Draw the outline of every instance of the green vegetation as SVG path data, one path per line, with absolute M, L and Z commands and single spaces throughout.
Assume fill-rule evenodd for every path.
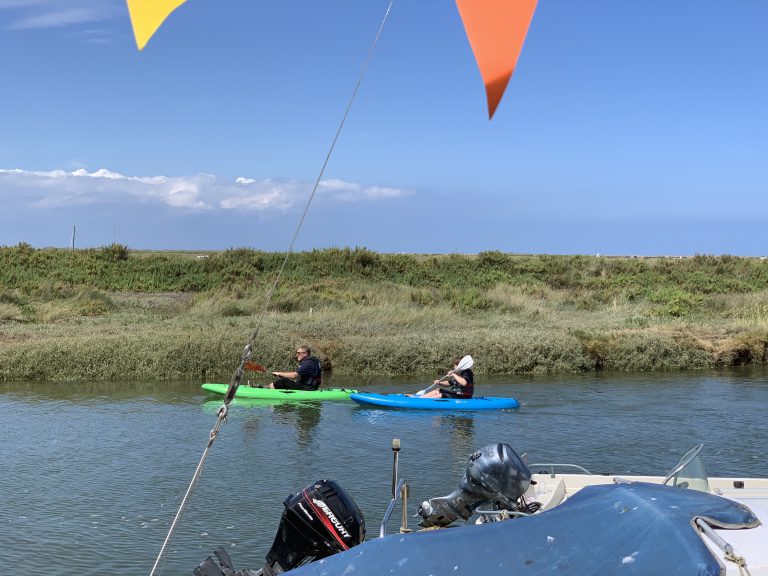
M 321 250 L 292 254 L 259 329 L 253 359 L 275 370 L 290 365 L 293 345 L 310 343 L 338 374 L 382 374 L 433 373 L 444 369 L 447 359 L 457 354 L 472 353 L 478 373 L 693 369 L 720 365 L 768 364 L 768 260 L 723 256 L 697 256 L 689 258 L 643 258 L 525 255 L 486 252 L 472 256 L 382 254 L 359 248 Z M 136 252 L 120 245 L 84 250 L 36 249 L 24 244 L 0 248 L 0 380 L 46 379 L 53 380 L 194 378 L 228 379 L 265 309 L 267 296 L 285 255 L 241 249 L 206 254 L 186 252 Z

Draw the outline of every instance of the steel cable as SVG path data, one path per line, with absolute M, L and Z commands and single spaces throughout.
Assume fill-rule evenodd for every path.
M 172 538 L 180 518 L 188 503 L 189 498 L 202 472 L 204 463 L 221 426 L 226 420 L 229 404 L 234 397 L 236 390 L 242 379 L 245 364 L 250 358 L 274 293 L 282 276 L 287 262 L 294 249 L 295 243 L 306 217 L 326 168 L 366 73 L 370 62 L 392 8 L 394 0 L 390 0 L 385 13 L 361 70 L 351 96 L 347 104 L 343 115 L 306 203 L 300 219 L 292 236 L 290 243 L 274 281 L 269 290 L 264 306 L 257 322 L 256 327 L 243 351 L 239 365 L 234 372 L 224 399 L 224 403 L 218 411 L 216 423 L 210 433 L 209 439 L 190 483 L 174 518 L 151 571 L 149 576 L 155 576 L 166 549 Z

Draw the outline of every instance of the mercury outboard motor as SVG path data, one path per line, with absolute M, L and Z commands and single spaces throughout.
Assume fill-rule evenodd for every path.
M 460 518 L 466 521 L 480 504 L 490 501 L 502 510 L 516 510 L 516 502 L 525 492 L 531 483 L 531 474 L 529 468 L 509 445 L 499 443 L 484 447 L 470 456 L 470 463 L 459 487 L 448 496 L 435 498 L 423 502 L 417 512 L 422 518 L 420 525 L 424 527 L 446 526 Z
M 289 570 L 304 563 L 329 556 L 360 544 L 365 539 L 365 527 L 363 515 L 356 504 L 345 490 L 333 480 L 319 480 L 298 493 L 287 498 L 284 502 L 285 509 L 273 544 L 266 556 L 268 566 L 275 568 L 277 573 Z
M 236 573 L 226 552 L 221 548 L 216 551 L 217 562 L 211 556 L 193 571 L 195 576 L 273 576 L 292 569 L 303 564 L 349 549 L 363 542 L 365 538 L 365 525 L 362 513 L 348 493 L 333 480 L 319 480 L 297 493 L 288 497 L 283 503 L 285 508 L 272 546 L 266 556 L 266 564 L 259 570 L 241 570 Z

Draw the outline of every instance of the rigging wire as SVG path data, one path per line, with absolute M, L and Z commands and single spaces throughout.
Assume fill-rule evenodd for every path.
M 294 249 L 295 242 L 302 227 L 326 168 L 360 88 L 373 54 L 391 10 L 394 0 L 390 0 L 376 35 L 372 43 L 351 96 L 347 104 L 343 115 L 320 170 L 315 181 L 310 195 L 306 203 L 301 217 L 292 236 L 288 249 L 273 283 L 268 293 L 265 304 L 258 321 L 257 326 L 246 347 L 248 351 L 248 357 L 244 357 L 241 363 L 241 367 L 250 356 L 251 350 L 247 348 L 255 342 L 270 305 L 272 297 L 281 277 L 287 262 Z
M 245 363 L 249 360 L 273 296 L 281 278 L 288 260 L 293 251 L 296 240 L 303 225 L 324 173 L 364 78 L 376 47 L 382 34 L 384 26 L 390 14 L 394 0 L 389 0 L 386 10 L 363 65 L 352 93 L 348 101 L 343 115 L 313 186 L 280 267 L 267 295 L 266 301 L 258 320 L 256 327 L 244 349 L 238 366 L 234 372 L 222 405 L 218 412 L 215 424 L 209 435 L 209 439 L 159 552 L 149 576 L 155 576 L 183 512 L 188 504 L 188 500 L 202 472 L 204 463 L 222 425 L 226 420 L 229 404 L 233 398 L 243 376 Z

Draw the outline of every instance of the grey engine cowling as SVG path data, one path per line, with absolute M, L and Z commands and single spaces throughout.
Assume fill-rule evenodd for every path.
M 424 527 L 446 526 L 460 518 L 466 521 L 478 506 L 485 502 L 494 502 L 500 509 L 515 510 L 517 500 L 525 493 L 531 482 L 531 471 L 509 444 L 500 443 L 485 446 L 470 456 L 470 463 L 459 487 L 448 496 L 433 498 L 421 504 L 418 513 L 422 518 L 420 525 Z

